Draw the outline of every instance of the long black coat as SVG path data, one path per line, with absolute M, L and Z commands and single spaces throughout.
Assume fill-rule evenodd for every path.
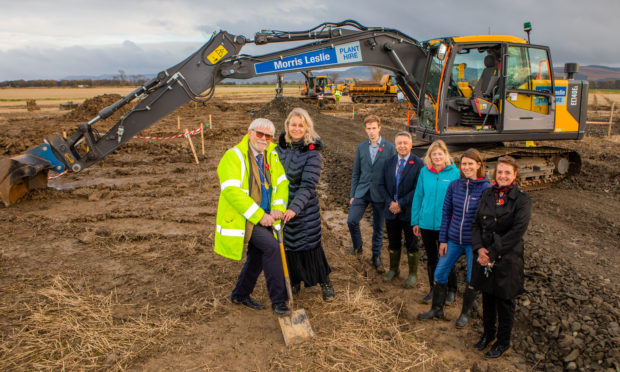
M 530 197 L 515 185 L 508 193 L 505 204 L 501 206 L 496 205 L 494 189 L 490 188 L 483 192 L 472 226 L 472 247 L 475 254 L 471 280 L 471 284 L 482 291 L 503 299 L 512 299 L 522 292 L 524 281 L 524 244 L 523 237 L 528 227 L 531 214 L 531 204 Z M 489 251 L 490 261 L 495 261 L 495 265 L 487 278 L 484 274 L 484 268 L 477 262 L 478 254 L 477 250 L 484 247 Z
M 289 181 L 289 204 L 287 208 L 293 210 L 297 215 L 284 226 L 284 242 L 286 250 L 297 251 L 316 249 L 321 246 L 321 221 L 319 205 L 316 190 L 322 168 L 322 158 L 319 152 L 323 145 L 320 141 L 304 146 L 303 141 L 291 143 L 287 143 L 283 133 L 280 137 L 278 145 L 276 149 Z

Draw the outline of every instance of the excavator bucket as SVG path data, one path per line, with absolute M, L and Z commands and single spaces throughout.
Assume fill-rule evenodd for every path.
M 31 153 L 27 153 L 10 158 L 0 159 L 0 197 L 7 208 L 31 190 L 45 188 L 47 187 L 48 171 L 51 167 L 50 162 L 41 157 Z

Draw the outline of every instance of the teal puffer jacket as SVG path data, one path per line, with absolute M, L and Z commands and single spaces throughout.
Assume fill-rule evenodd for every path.
M 440 231 L 441 226 L 443 205 L 446 192 L 450 183 L 459 178 L 460 172 L 456 166 L 452 164 L 437 172 L 426 167 L 422 169 L 419 176 L 412 204 L 411 213 L 411 226 L 419 225 L 420 229 Z

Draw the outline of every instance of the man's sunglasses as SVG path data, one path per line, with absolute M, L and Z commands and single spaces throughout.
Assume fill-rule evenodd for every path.
M 257 138 L 263 138 L 263 137 L 268 141 L 272 139 L 273 137 L 273 135 L 262 132 L 256 130 L 252 130 L 255 132 Z

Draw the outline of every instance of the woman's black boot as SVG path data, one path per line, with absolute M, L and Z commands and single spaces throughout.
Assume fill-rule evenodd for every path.
M 468 324 L 471 314 L 471 310 L 478 293 L 478 291 L 468 286 L 465 291 L 463 298 L 463 304 L 461 313 L 459 317 L 456 322 L 456 328 L 464 328 Z
M 430 312 L 422 313 L 418 314 L 417 318 L 420 320 L 436 318 L 443 318 L 444 316 L 443 308 L 445 303 L 447 290 L 447 284 L 436 283 L 433 289 L 433 293 L 432 306 Z

